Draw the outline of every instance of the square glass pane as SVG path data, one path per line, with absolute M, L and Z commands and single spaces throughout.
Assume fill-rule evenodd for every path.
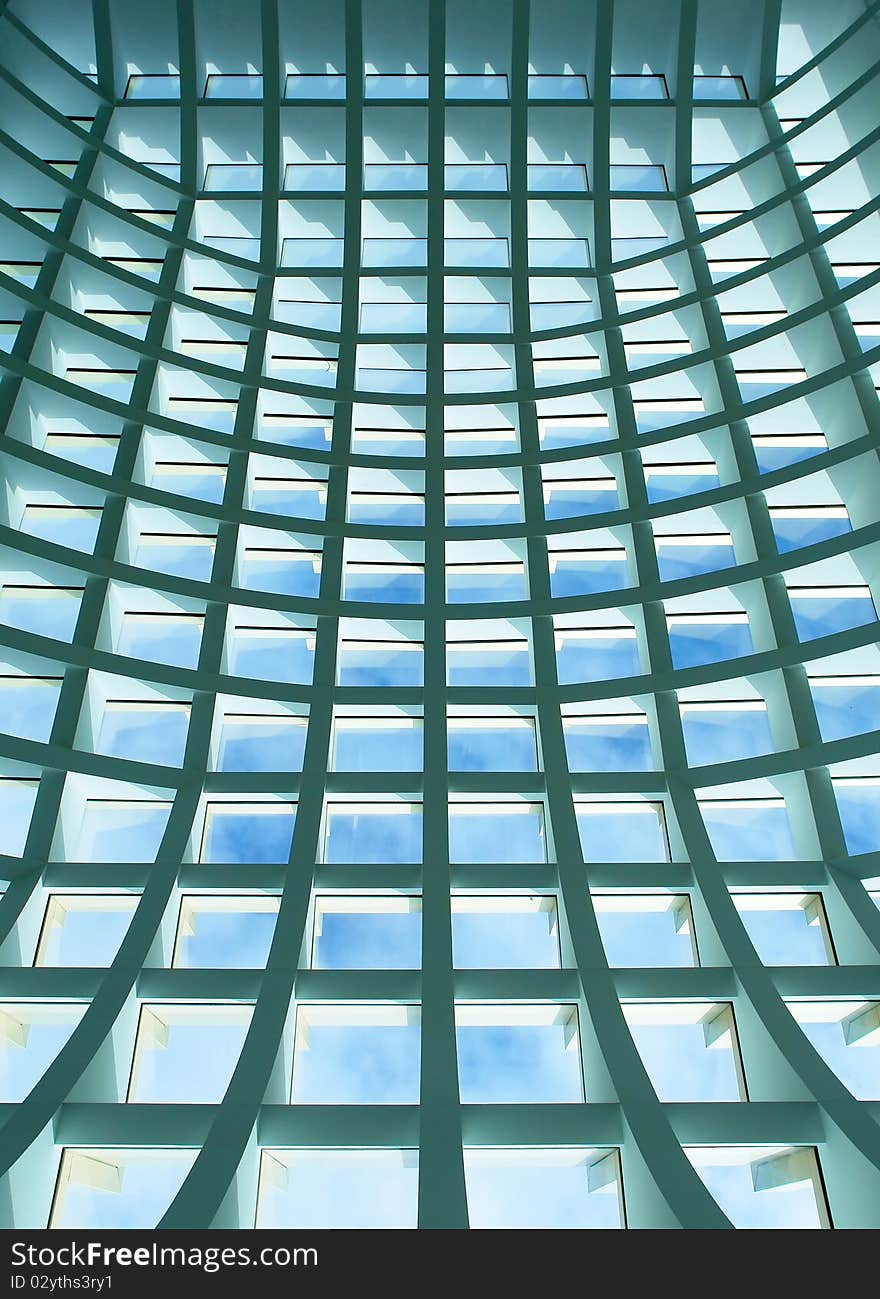
M 527 183 L 529 191 L 565 191 L 585 193 L 588 188 L 587 172 L 583 164 L 543 163 L 539 164 L 527 164 Z
M 38 1003 L 3 1003 L 0 1007 L 0 1104 L 18 1103 L 24 1099 L 50 1066 L 73 1032 L 86 1009 L 85 1005 Z
M 72 640 L 79 612 L 82 595 L 82 589 L 41 586 L 20 586 L 4 585 L 0 591 L 0 621 L 14 629 L 68 642 Z
M 224 714 L 220 722 L 216 769 L 220 771 L 302 771 L 308 723 L 307 718 L 281 714 L 277 715 L 257 714 L 249 715 Z
M 582 100 L 587 98 L 587 82 L 585 76 L 573 75 L 556 75 L 534 74 L 528 76 L 528 94 L 530 99 L 549 99 Z
M 373 1104 L 408 1105 L 419 1103 L 421 1017 L 418 1007 L 402 1005 L 358 1005 L 348 1006 L 302 1006 L 298 1007 L 291 1102 L 303 1104 Z
M 204 862 L 255 864 L 284 864 L 289 859 L 296 814 L 295 805 L 280 803 L 217 803 L 207 804 L 200 860 Z
M 718 99 L 739 101 L 747 98 L 745 83 L 740 76 L 726 75 L 695 75 L 693 79 L 693 100 L 711 99 Z
M 872 598 L 867 591 L 819 593 L 815 595 L 808 595 L 791 590 L 789 594 L 792 611 L 798 636 L 803 641 L 865 625 L 876 621 L 876 613 Z
M 584 858 L 587 862 L 659 862 L 668 860 L 668 848 L 662 804 L 641 802 L 597 803 L 575 803 L 577 821 Z
M 262 1151 L 256 1227 L 270 1229 L 415 1229 L 418 1216 L 418 1150 L 334 1149 L 270 1150 Z
M 421 964 L 421 936 L 422 916 L 420 900 L 412 897 L 355 895 L 350 897 L 330 896 L 316 898 L 315 909 L 312 967 L 316 969 L 419 969 Z
M 180 77 L 176 74 L 131 74 L 126 85 L 125 98 L 173 99 L 178 98 L 180 93 Z
M 608 629 L 584 632 L 557 630 L 556 639 L 557 672 L 560 685 L 625 678 L 638 675 L 640 670 L 638 643 L 635 632 Z
M 508 95 L 508 80 L 505 74 L 446 74 L 445 81 L 445 93 L 447 99 L 505 99 Z
M 261 75 L 251 74 L 212 74 L 207 77 L 205 92 L 205 98 L 260 99 L 263 93 L 263 79 Z
M 427 190 L 427 164 L 403 163 L 366 163 L 364 167 L 364 190 L 421 191 Z
M 427 265 L 427 238 L 383 238 L 371 237 L 363 239 L 362 265 L 366 267 L 402 268 L 423 267 Z
M 516 523 L 522 520 L 522 506 L 518 491 L 497 494 L 482 493 L 471 496 L 460 494 L 451 495 L 447 493 L 445 511 L 447 526 L 469 526 L 493 523 L 497 524 Z
M 39 785 L 36 779 L 28 779 L 0 778 L 0 853 L 21 857 L 25 848 Z
M 423 679 L 424 652 L 421 643 L 401 641 L 377 642 L 363 641 L 359 642 L 345 641 L 340 644 L 338 669 L 340 685 L 411 686 L 421 686 Z
M 837 680 L 811 680 L 810 685 L 817 719 L 823 741 L 829 741 L 844 738 L 880 728 L 880 678 L 844 678 Z
M 654 766 L 647 717 L 624 714 L 616 717 L 599 715 L 587 718 L 565 718 L 563 724 L 564 735 L 569 768 L 573 772 L 605 771 L 628 771 L 649 770 Z
M 769 800 L 702 801 L 700 808 L 706 830 L 716 857 L 722 861 L 793 860 L 796 856 L 787 809 L 784 802 Z
M 733 545 L 725 542 L 703 542 L 692 544 L 672 544 L 657 537 L 657 556 L 660 581 L 675 581 L 734 565 L 736 561 Z
M 245 550 L 241 563 L 241 584 L 245 589 L 310 598 L 317 598 L 320 586 L 320 559 L 307 552 L 259 550 Z
M 449 685 L 496 685 L 511 686 L 531 684 L 533 677 L 530 652 L 527 642 L 500 642 L 479 644 L 463 642 L 447 644 L 447 679 Z
M 551 595 L 556 598 L 595 594 L 622 589 L 627 585 L 627 565 L 625 552 L 582 556 L 555 550 L 550 556 L 550 575 Z
M 44 449 L 49 453 L 65 460 L 74 462 L 107 474 L 112 472 L 119 444 L 119 438 L 114 436 L 103 437 L 84 434 L 47 434 Z
M 416 864 L 422 861 L 422 804 L 352 804 L 330 803 L 327 809 L 324 859 L 326 863 L 381 864 Z
M 460 1095 L 462 1104 L 535 1103 L 577 1103 L 583 1100 L 583 1079 L 579 1045 L 577 1008 L 571 1005 L 460 1005 L 456 1007 L 456 1032 Z
M 554 897 L 532 896 L 491 897 L 485 896 L 458 896 L 452 898 L 452 926 L 453 960 L 455 967 L 462 969 L 558 969 L 560 965 L 557 904 Z
M 129 1103 L 217 1104 L 222 1100 L 242 1049 L 252 1014 L 251 1007 L 226 1005 L 145 1004 L 141 1009 L 128 1096 Z
M 444 168 L 444 178 L 446 190 L 455 192 L 476 191 L 506 191 L 508 187 L 507 165 L 502 163 L 465 163 L 451 164 L 447 163 Z
M 466 1149 L 464 1153 L 469 1225 L 473 1229 L 615 1229 L 624 1227 L 618 1155 L 606 1149 L 493 1149 Z
M 788 1002 L 788 1007 L 803 1032 L 829 1067 L 858 1100 L 869 1101 L 880 1099 L 880 1001 L 832 1002 Z
M 338 332 L 341 326 L 341 303 L 332 302 L 289 301 L 277 301 L 275 309 L 275 318 L 285 323 L 302 326 L 311 329 L 321 329 Z
M 289 163 L 285 166 L 283 186 L 286 191 L 306 191 L 310 193 L 325 192 L 344 192 L 346 171 L 344 163 L 306 163 Z
M 402 717 L 357 717 L 336 717 L 333 727 L 333 744 L 331 770 L 339 771 L 421 771 L 423 763 L 423 728 L 421 719 Z
M 162 839 L 170 812 L 170 804 L 151 800 L 135 801 L 87 799 L 78 836 L 71 856 L 71 860 L 83 862 L 154 862 Z
M 482 332 L 493 333 L 506 333 L 511 331 L 510 306 L 505 302 L 481 302 L 479 303 L 446 303 L 444 307 L 444 327 L 447 332 L 476 333 Z
M 306 269 L 319 268 L 341 268 L 343 264 L 343 243 L 342 239 L 324 238 L 297 238 L 289 237 L 282 240 L 281 264 L 282 268 L 299 267 Z
M 736 1101 L 744 1098 L 739 1067 L 738 1048 L 732 1010 L 729 1005 L 699 1005 L 695 1003 L 645 1003 L 624 1006 L 624 1013 L 638 1051 L 657 1095 L 662 1102 Z
M 226 469 L 224 465 L 174 464 L 156 464 L 153 472 L 151 485 L 160 490 L 218 505 L 223 499 L 226 476 Z
M 771 512 L 771 522 L 777 547 L 781 554 L 803 547 L 813 545 L 851 531 L 851 523 L 844 510 L 841 514 L 809 514 L 805 511 L 788 510 L 777 513 Z
M 681 705 L 682 725 L 689 764 L 694 766 L 745 759 L 772 752 L 774 748 L 766 705 L 751 705 L 745 706 Z
M 511 564 L 446 566 L 446 596 L 449 603 L 489 602 L 524 600 L 527 596 L 527 586 L 524 565 L 512 563 Z
M 664 75 L 646 74 L 621 74 L 610 76 L 610 92 L 612 98 L 623 99 L 668 99 L 668 90 Z
M 425 509 L 424 497 L 413 493 L 405 492 L 382 494 L 373 494 L 350 491 L 348 512 L 349 522 L 371 524 L 375 526 L 423 526 Z
M 379 98 L 410 99 L 425 100 L 428 96 L 429 78 L 425 75 L 417 74 L 367 74 L 364 79 L 364 95 L 366 99 Z
M 686 1148 L 686 1154 L 716 1201 L 737 1229 L 815 1229 L 829 1226 L 815 1149 L 811 1147 L 718 1147 Z
M 607 960 L 611 967 L 636 968 L 692 967 L 698 964 L 693 921 L 689 898 L 685 895 L 653 895 L 601 894 L 593 896 L 593 904 Z
M 343 573 L 343 598 L 354 601 L 365 601 L 383 603 L 420 604 L 424 598 L 424 568 L 411 564 L 394 567 L 390 565 L 361 565 L 347 564 Z
M 228 638 L 229 671 L 235 675 L 260 680 L 307 684 L 311 682 L 314 668 L 315 634 L 313 630 L 254 626 L 256 627 L 231 627 Z
M 271 478 L 256 478 L 251 489 L 251 508 L 261 512 L 280 514 L 289 517 L 323 519 L 325 515 L 326 484 Z
M 63 1152 L 49 1227 L 57 1229 L 101 1230 L 110 1229 L 151 1229 L 156 1226 L 179 1190 L 196 1157 L 196 1151 L 184 1149 L 111 1149 L 101 1147 L 94 1149 L 66 1148 Z
M 343 74 L 303 74 L 287 73 L 284 95 L 288 99 L 338 100 L 345 98 L 346 78 Z
M 744 618 L 736 621 L 688 620 L 672 619 L 669 623 L 669 640 L 674 669 L 705 665 L 751 654 L 754 650 L 748 619 Z
M 487 717 L 480 718 L 450 717 L 447 721 L 448 770 L 465 771 L 533 771 L 537 769 L 537 755 L 535 725 L 533 719 L 523 718 Z
M 449 805 L 449 845 L 450 861 L 454 863 L 539 863 L 547 860 L 547 849 L 544 831 L 544 813 L 542 804 L 517 803 L 488 805 L 460 802 Z
M 876 851 L 880 844 L 880 781 L 854 781 L 834 780 L 833 786 L 848 853 L 855 854 Z
M 189 722 L 189 705 L 140 701 L 109 700 L 105 703 L 94 751 L 110 756 L 166 765 L 179 766 L 183 759 Z
M 96 968 L 110 966 L 124 938 L 137 906 L 137 898 L 125 895 L 55 894 L 48 900 L 35 961 L 36 966 Z
M 27 505 L 24 510 L 20 525 L 23 532 L 50 542 L 92 554 L 103 512 L 98 508 Z
M 535 237 L 528 240 L 528 257 L 530 268 L 559 268 L 586 269 L 591 265 L 588 240 L 570 237 L 564 238 Z
M 360 310 L 360 330 L 365 333 L 424 333 L 427 326 L 427 304 L 407 302 L 405 303 L 362 303 Z
M 202 617 L 125 613 L 116 646 L 116 653 L 136 659 L 141 658 L 174 666 L 192 668 L 197 666 L 201 647 Z
M 508 239 L 497 237 L 466 238 L 460 237 L 447 237 L 444 242 L 445 265 L 452 267 L 507 267 L 509 263 Z
M 612 164 L 609 168 L 611 189 L 625 191 L 649 191 L 666 192 L 667 186 L 665 169 L 662 165 L 646 164 L 630 164 L 616 165 Z
M 695 466 L 692 470 L 683 465 L 679 472 L 671 472 L 665 469 L 663 473 L 645 466 L 645 475 L 647 494 L 649 503 L 659 503 L 695 493 L 712 490 L 720 485 L 717 472 L 703 472 L 701 467 Z
M 268 896 L 251 896 L 194 895 L 182 898 L 175 945 L 173 963 L 175 968 L 242 969 L 265 969 L 274 932 L 279 906 L 278 899 Z
M 750 894 L 736 892 L 732 898 L 745 928 L 763 964 L 789 966 L 821 966 L 835 963 L 823 904 L 820 894 L 780 893 L 760 893 Z
M 263 170 L 261 164 L 222 164 L 214 163 L 207 166 L 205 170 L 204 190 L 209 191 L 261 191 L 263 182 Z
M 609 483 L 557 484 L 550 480 L 545 480 L 544 486 L 545 496 L 545 518 L 550 519 L 559 519 L 616 509 L 618 505 L 618 494 L 616 484 L 612 479 Z

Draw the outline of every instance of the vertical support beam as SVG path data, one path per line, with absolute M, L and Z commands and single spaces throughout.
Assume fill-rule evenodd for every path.
M 445 5 L 442 0 L 429 0 L 428 223 L 425 526 L 424 826 L 422 940 L 422 1025 L 419 1176 L 419 1227 L 463 1229 L 468 1223 L 465 1191 L 456 1042 L 451 921 L 451 870 L 449 862 L 447 747 L 445 521 L 444 472 L 444 180 L 445 127 Z

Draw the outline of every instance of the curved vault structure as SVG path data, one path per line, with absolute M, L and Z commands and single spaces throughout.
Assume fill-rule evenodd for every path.
M 0 903 L 0 1150 L 7 1226 L 878 1226 L 880 1032 L 880 872 L 878 583 L 878 5 L 811 0 L 659 1 L 224 1 L 12 0 L 2 5 L 2 317 L 4 334 L 0 797 L 5 892 Z

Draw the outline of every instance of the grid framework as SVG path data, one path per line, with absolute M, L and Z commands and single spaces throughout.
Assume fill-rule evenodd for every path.
M 874 1227 L 880 1168 L 880 913 L 880 656 L 877 649 L 878 417 L 877 5 L 752 0 L 732 14 L 709 0 L 443 3 L 230 4 L 11 1 L 2 7 L 3 542 L 0 601 L 3 849 L 0 1145 L 7 1226 Z

